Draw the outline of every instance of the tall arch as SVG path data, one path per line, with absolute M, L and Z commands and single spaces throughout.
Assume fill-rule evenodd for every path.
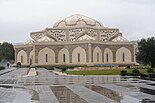
M 27 54 L 24 50 L 20 50 L 17 55 L 17 63 L 20 62 L 22 64 L 27 65 Z
M 130 50 L 124 47 L 119 48 L 116 52 L 116 63 L 127 63 L 131 62 L 131 54 Z
M 104 63 L 113 63 L 113 55 L 112 51 L 108 48 L 107 47 L 104 51 Z
M 98 46 L 94 48 L 93 55 L 93 62 L 96 63 L 102 63 L 102 51 L 101 50 Z
M 58 63 L 69 63 L 69 59 L 70 55 L 69 57 L 69 51 L 65 48 L 64 48 L 60 50 L 58 54 Z
M 39 51 L 38 56 L 38 62 L 39 66 L 41 64 L 50 64 L 55 63 L 55 52 L 53 50 L 46 47 L 47 48 L 43 48 L 43 49 Z
M 86 51 L 81 47 L 77 47 L 73 50 L 72 55 L 72 63 L 78 63 L 82 64 L 86 63 Z

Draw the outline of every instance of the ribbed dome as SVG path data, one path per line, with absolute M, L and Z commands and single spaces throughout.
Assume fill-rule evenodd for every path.
M 56 28 L 71 27 L 103 27 L 102 24 L 95 20 L 85 16 L 78 14 L 74 14 L 76 15 L 73 15 L 64 19 L 60 21 L 55 23 L 53 27 Z

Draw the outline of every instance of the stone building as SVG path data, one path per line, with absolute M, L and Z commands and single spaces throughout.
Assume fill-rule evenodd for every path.
M 124 38 L 118 28 L 109 28 L 104 26 L 99 22 L 95 20 L 88 17 L 81 15 L 77 14 L 66 18 L 58 22 L 56 22 L 52 28 L 47 28 L 44 30 L 35 32 L 31 32 L 30 35 L 32 39 L 20 45 L 15 45 L 15 63 L 19 62 L 24 66 L 29 66 L 27 65 L 36 66 L 51 66 L 68 65 L 79 66 L 83 65 L 88 66 L 86 65 L 107 64 L 129 65 L 133 65 L 136 63 L 135 56 L 135 45 Z

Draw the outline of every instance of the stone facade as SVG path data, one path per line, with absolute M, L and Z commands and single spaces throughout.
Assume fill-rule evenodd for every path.
M 15 62 L 21 62 L 21 64 L 27 66 L 25 65 L 38 66 L 45 66 L 74 65 L 74 66 L 81 65 L 85 65 L 85 66 L 89 65 L 104 64 L 102 63 L 108 64 L 129 65 L 133 64 L 132 65 L 136 63 L 135 56 L 135 45 L 133 44 L 123 37 L 122 38 L 122 33 L 119 32 L 119 29 L 115 28 L 109 28 L 105 27 L 100 23 L 99 22 L 88 17 L 77 14 L 76 14 L 62 20 L 61 21 L 54 24 L 53 28 L 46 28 L 45 30 L 37 32 L 33 32 L 30 34 L 32 39 L 34 40 L 28 40 L 25 44 L 19 45 L 15 45 Z

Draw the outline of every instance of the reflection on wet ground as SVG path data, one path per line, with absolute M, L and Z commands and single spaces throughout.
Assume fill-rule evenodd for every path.
M 22 75 L 27 75 L 27 70 L 28 72 L 29 68 L 23 68 L 19 69 L 9 70 L 6 74 L 3 70 L 2 74 L 3 73 L 0 77 L 0 103 L 155 103 L 155 83 L 154 81 L 142 80 L 137 78 L 116 76 L 72 76 L 70 75 L 66 76 L 56 75 L 43 68 L 37 68 L 38 75 L 36 76 L 25 77 Z
M 87 102 L 82 98 L 69 89 L 67 87 L 63 86 L 52 86 L 50 87 L 53 92 L 58 100 L 59 100 L 60 103 L 89 103 Z
M 155 86 L 155 84 L 149 84 L 147 85 Z
M 153 95 L 155 95 L 155 90 L 144 88 L 140 87 L 140 90 L 141 92 Z
M 116 101 L 116 102 L 120 102 L 122 97 L 120 94 L 116 92 L 106 88 L 99 86 L 91 85 L 87 85 L 89 86 L 84 86 L 96 92 L 109 98 Z

